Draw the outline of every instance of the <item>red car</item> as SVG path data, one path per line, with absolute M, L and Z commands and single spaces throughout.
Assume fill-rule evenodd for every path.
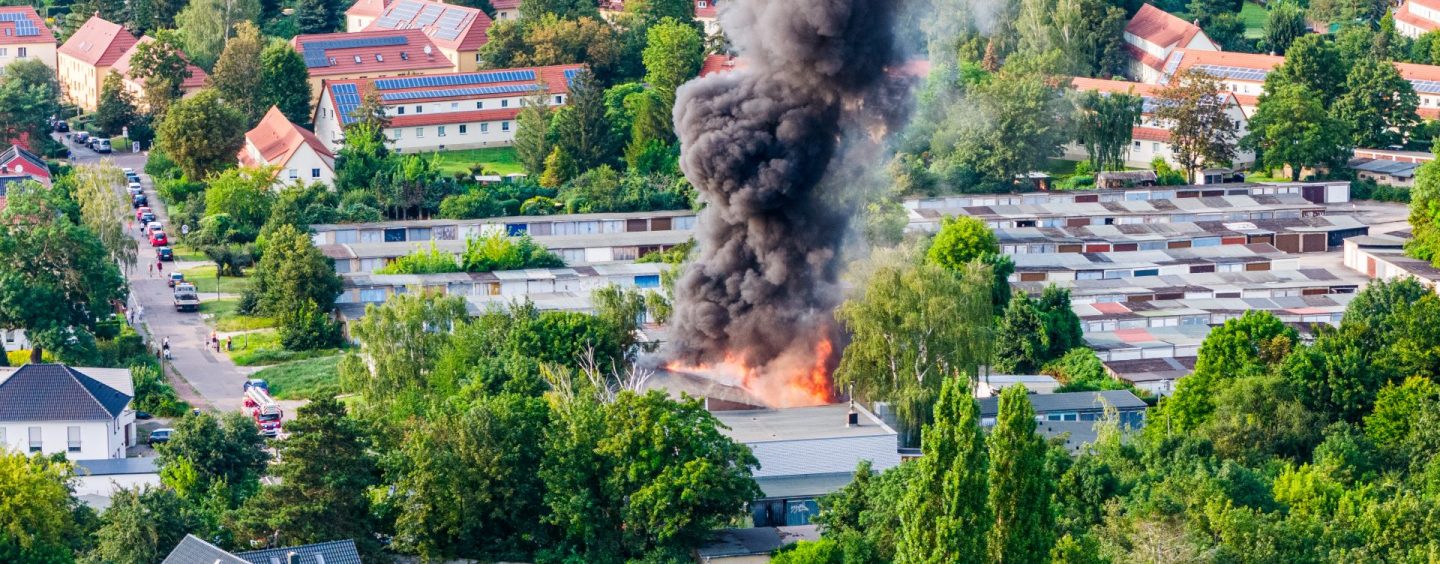
M 168 240 L 167 236 L 163 231 L 155 230 L 150 233 L 149 240 L 152 247 L 168 246 Z
M 143 206 L 136 209 L 135 214 L 135 219 L 140 220 L 142 215 L 146 213 L 150 213 L 154 210 L 147 206 Z

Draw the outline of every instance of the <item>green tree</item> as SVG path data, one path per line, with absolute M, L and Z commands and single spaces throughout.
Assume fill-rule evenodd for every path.
M 1059 91 L 1042 75 L 1007 71 L 975 87 L 967 103 L 948 112 L 930 142 L 936 161 L 933 167 L 942 180 L 956 189 L 967 191 L 1012 190 L 1017 175 L 1043 168 L 1047 160 L 1062 154 L 1062 145 L 1072 137 L 1067 118 L 1071 113 Z
M 1215 409 L 1214 397 L 1227 381 L 1265 373 L 1283 361 L 1298 340 L 1295 330 L 1288 327 L 1272 314 L 1264 311 L 1247 311 L 1243 316 L 1227 320 L 1224 325 L 1211 331 L 1204 340 L 1198 353 L 1194 373 L 1180 381 L 1173 396 L 1167 401 L 1163 408 L 1167 424 L 1173 424 L 1174 430 L 1179 431 L 1196 428 L 1206 420 Z
M 464 272 L 488 272 L 498 270 L 513 270 L 529 268 L 556 268 L 565 266 L 563 260 L 534 241 L 528 235 L 512 238 L 495 233 L 483 237 L 467 239 L 465 249 L 460 258 L 460 263 Z
M 189 64 L 180 46 L 180 39 L 174 32 L 160 32 L 155 40 L 142 42 L 137 45 L 130 61 L 132 76 L 143 83 L 144 101 L 149 113 L 159 119 L 163 119 L 170 107 L 180 99 L 183 93 L 181 86 L 190 75 Z
M 924 427 L 921 444 L 924 455 L 916 463 L 918 467 L 901 503 L 900 514 L 902 526 L 895 562 L 903 564 L 922 563 L 977 562 L 986 560 L 988 532 L 995 522 L 986 497 L 988 479 L 988 462 L 984 436 L 981 431 L 979 410 L 966 379 L 951 377 L 941 384 L 939 400 L 935 404 L 934 423 Z
M 305 34 L 319 34 L 343 31 L 343 12 L 340 5 L 329 0 L 297 0 L 295 6 L 295 18 L 299 33 Z
M 348 416 L 344 405 L 332 398 L 321 398 L 300 407 L 296 417 L 286 423 L 287 438 L 277 444 L 278 462 L 269 470 L 278 480 L 250 498 L 240 512 L 243 527 L 252 538 L 269 538 L 284 546 L 323 542 L 336 539 L 353 539 L 364 555 L 377 555 L 380 547 L 373 534 L 377 527 L 373 520 L 368 489 L 380 483 L 380 474 L 369 436 L 363 423 Z
M 73 468 L 69 463 L 39 456 L 31 457 L 7 449 L 0 452 L 0 497 L 4 508 L 0 516 L 0 559 L 9 562 L 65 562 L 74 560 L 73 550 L 88 533 L 81 528 L 76 514 L 83 509 L 67 484 L 73 477 Z
M 101 133 L 112 136 L 119 135 L 121 131 L 135 123 L 138 117 L 138 113 L 131 94 L 125 87 L 119 74 L 112 71 L 106 77 L 103 84 L 100 97 L 94 117 L 94 123 Z
M 971 376 L 990 358 L 990 273 L 987 267 L 973 263 L 956 273 L 930 264 L 916 265 L 904 259 L 887 259 L 874 266 L 866 279 L 855 281 L 860 292 L 837 308 L 835 316 L 852 335 L 835 375 L 838 386 L 852 385 L 856 396 L 892 404 L 907 433 L 913 433 L 927 423 L 942 382 L 950 378 Z
M 37 58 L 28 60 L 18 60 L 6 66 L 4 76 L 0 78 L 0 131 L 9 132 L 17 138 L 23 135 L 37 143 L 47 138 L 50 130 L 49 119 L 58 114 L 61 91 L 54 70 Z
M 1264 90 L 1267 94 L 1277 92 L 1284 84 L 1299 84 L 1316 93 L 1322 105 L 1328 108 L 1343 92 L 1346 82 L 1347 68 L 1342 65 L 1337 49 L 1322 34 L 1305 34 L 1294 40 L 1286 53 L 1285 61 L 1266 76 Z
M 211 70 L 223 51 L 226 42 L 236 25 L 243 21 L 256 22 L 261 9 L 259 0 L 192 0 L 176 16 L 175 21 L 179 34 L 178 40 L 184 51 L 197 66 Z
M 1176 74 L 1156 96 L 1156 119 L 1170 124 L 1172 155 L 1184 170 L 1188 179 L 1202 163 L 1214 165 L 1227 164 L 1234 158 L 1239 124 L 1229 116 L 1231 98 L 1215 95 L 1221 91 L 1219 82 L 1212 76 L 1201 71 L 1187 70 Z
M 358 349 L 341 361 L 339 368 L 340 379 L 345 391 L 356 393 L 364 400 L 358 414 L 371 421 L 381 421 L 391 417 L 400 420 L 409 415 L 421 413 L 428 400 L 427 390 L 435 364 L 449 338 L 448 333 L 430 330 L 436 327 L 450 327 L 467 317 L 465 301 L 459 297 L 443 297 L 427 294 L 405 294 L 394 296 L 382 305 L 367 305 L 365 317 L 349 325 L 350 336 L 359 343 Z M 391 446 L 401 438 L 384 435 L 375 438 L 383 445 Z
M 631 127 L 629 144 L 626 148 L 625 154 L 626 160 L 632 170 L 639 172 L 645 161 L 655 151 L 670 153 L 674 136 L 671 113 L 672 103 L 666 101 L 661 92 L 649 90 L 634 96 L 635 103 L 634 119 Z
M 599 13 L 594 3 L 583 0 L 522 0 L 519 9 L 521 19 L 528 19 L 535 20 L 550 14 L 565 19 L 575 19 L 583 17 L 598 17 Z
M 1372 59 L 1360 60 L 1349 72 L 1345 85 L 1345 92 L 1335 102 L 1334 109 L 1339 118 L 1347 125 L 1352 135 L 1352 145 L 1358 147 L 1384 147 L 1403 144 L 1419 121 L 1416 111 L 1420 100 L 1410 82 L 1401 76 L 1393 64 Z
M 263 41 L 259 29 L 249 21 L 242 21 L 235 26 L 235 36 L 226 42 L 210 77 L 210 86 L 219 91 L 223 99 L 244 114 L 250 124 L 258 123 L 271 105 L 263 94 L 266 87 L 262 58 Z
M 1141 123 L 1142 97 L 1128 94 L 1103 94 L 1094 90 L 1077 93 L 1071 97 L 1076 109 L 1075 120 L 1076 140 L 1083 144 L 1092 167 L 1095 171 L 1122 170 L 1132 139 L 1133 127 Z
M 395 493 L 397 545 L 427 558 L 474 558 L 507 560 L 527 558 L 542 537 L 540 526 L 544 485 L 538 473 L 545 451 L 541 448 L 547 420 L 547 408 L 543 399 L 509 394 L 481 397 L 459 414 L 434 415 L 409 434 L 401 452 L 406 463 Z
M 1324 326 L 1318 327 L 1313 345 L 1299 347 L 1285 359 L 1280 371 L 1297 391 L 1300 398 L 1310 410 L 1329 419 L 1356 422 L 1369 411 L 1381 386 L 1395 377 L 1386 367 L 1372 362 L 1372 350 L 1366 346 L 1364 335 L 1365 326 L 1357 322 L 1342 323 L 1339 329 Z
M 257 266 L 254 278 L 254 288 L 263 311 L 276 315 L 299 306 L 307 301 L 314 302 L 321 312 L 329 312 L 341 290 L 342 283 L 334 270 L 333 261 L 327 257 L 317 248 L 307 232 L 302 232 L 291 226 L 282 226 L 274 232 L 267 242 L 265 252 Z
M 989 504 L 996 520 L 989 532 L 988 554 L 990 562 L 1032 562 L 1049 554 L 1055 542 L 1054 515 L 1051 501 L 1054 485 L 1046 467 L 1046 445 L 1036 433 L 1035 413 L 1023 385 L 1004 388 L 1000 395 L 995 427 L 988 437 L 989 457 Z
M 553 117 L 551 135 L 555 140 L 555 148 L 572 158 L 580 171 L 615 162 L 618 155 L 619 141 L 606 116 L 603 90 L 596 81 L 594 74 L 588 71 L 582 71 L 572 80 L 567 107 Z
M 235 156 L 242 145 L 246 126 L 244 115 L 221 100 L 220 94 L 213 89 L 204 89 L 192 97 L 177 102 L 158 125 L 156 142 L 159 148 L 178 165 L 187 178 L 199 180 L 212 173 L 234 166 Z
M 310 121 L 310 91 L 308 70 L 298 52 L 286 42 L 277 39 L 270 42 L 260 54 L 260 71 L 261 77 L 258 91 L 262 115 L 271 106 L 278 107 L 292 123 L 305 124 Z
M 1264 40 L 1266 48 L 1278 55 L 1284 55 L 1294 41 L 1310 32 L 1303 8 L 1295 1 L 1286 0 L 1269 5 L 1268 14 L 1264 28 Z
M 1419 167 L 1416 172 L 1415 183 L 1411 191 L 1409 222 L 1414 237 L 1405 243 L 1405 252 L 1411 256 L 1423 260 L 1431 261 L 1432 265 L 1440 265 L 1440 163 L 1430 161 Z
M 957 216 L 943 218 L 940 230 L 935 236 L 927 252 L 927 261 L 951 271 L 960 272 L 969 263 L 983 261 L 989 257 L 1000 253 L 997 235 L 983 222 L 971 216 Z
M 346 127 L 344 140 L 335 160 L 336 177 L 335 182 L 337 190 L 343 193 L 370 188 L 382 169 L 388 165 L 390 160 L 390 153 L 383 135 L 383 125 L 364 121 L 357 121 Z
M 551 13 L 534 18 L 513 22 L 499 21 L 487 31 L 488 40 L 480 50 L 480 56 L 486 68 L 508 68 L 518 66 L 537 66 L 585 63 L 603 85 L 618 79 L 639 77 L 637 72 L 620 76 L 620 70 L 631 58 L 635 64 L 641 60 L 639 50 L 629 54 L 621 44 L 619 30 L 598 17 L 565 18 Z
M 674 103 L 675 89 L 698 74 L 704 58 L 703 39 L 694 25 L 667 18 L 658 22 L 647 30 L 647 44 L 643 53 L 643 60 L 646 71 L 645 82 L 659 93 L 668 107 Z
M 322 311 L 313 300 L 307 299 L 294 307 L 279 314 L 279 328 L 278 332 L 281 346 L 287 350 L 296 351 L 306 351 L 333 348 L 339 346 L 342 341 L 340 326 L 326 311 Z
M 1427 404 L 1432 405 L 1440 401 L 1440 387 L 1430 380 L 1412 376 L 1399 383 L 1390 383 L 1378 391 L 1373 412 L 1365 417 L 1364 434 L 1375 444 L 1390 448 L 1397 448 L 1408 442 L 1418 426 L 1416 415 L 1424 412 Z
M 25 330 L 27 338 L 32 342 L 31 362 L 42 362 L 42 352 L 49 349 L 60 353 L 61 358 L 85 359 L 93 348 L 96 330 L 101 317 L 110 312 L 112 301 L 122 299 L 124 283 L 116 264 L 99 238 L 91 230 L 73 221 L 72 203 L 56 188 L 46 188 L 32 181 L 9 186 L 6 207 L 0 211 L 0 327 Z
M 80 213 L 79 222 L 97 236 L 112 260 L 127 268 L 135 264 L 138 252 L 136 240 L 125 229 L 121 218 L 129 215 L 129 209 L 119 196 L 116 189 L 126 181 L 119 168 L 112 166 L 105 160 L 99 164 L 74 166 L 69 179 L 72 184 L 71 191 Z
M 535 96 L 529 97 L 517 117 L 517 130 L 513 144 L 517 157 L 527 174 L 538 178 L 544 171 L 546 157 L 551 153 L 553 143 L 549 136 L 552 113 L 541 92 L 537 92 Z
M 624 6 L 625 13 L 639 15 L 644 26 L 648 27 L 669 18 L 681 23 L 693 25 L 695 4 L 687 0 L 639 0 L 634 2 L 627 2 Z
M 1034 302 L 1045 328 L 1049 348 L 1046 356 L 1047 360 L 1059 358 L 1073 348 L 1084 347 L 1083 332 L 1079 319 L 1072 308 L 1069 290 L 1060 288 L 1052 284 L 1044 289 L 1041 295 Z
M 253 421 L 242 412 L 232 411 L 220 416 L 204 413 L 186 416 L 173 423 L 174 431 L 170 440 L 157 447 L 162 474 L 176 466 L 189 466 L 197 477 L 189 489 L 175 488 L 183 496 L 206 492 L 214 484 L 244 491 L 253 491 L 266 467 L 268 456 L 264 449 L 264 441 Z
M 1025 0 L 1018 3 L 1016 30 L 1020 37 L 1019 51 L 1030 56 L 1041 56 L 1052 52 L 1061 55 L 1061 72 L 1083 76 L 1098 76 L 1107 77 L 1123 73 L 1127 63 L 1123 33 L 1128 17 L 1124 9 L 1104 0 L 1059 1 L 1055 0 Z
M 182 499 L 172 490 L 162 487 L 143 486 L 119 491 L 111 496 L 111 503 L 101 516 L 101 526 L 96 532 L 96 545 L 83 559 L 88 562 L 112 564 L 150 564 L 163 560 L 184 537 L 186 533 L 199 527 Z
M 999 321 L 996 331 L 994 360 L 991 366 L 997 371 L 1004 374 L 1035 374 L 1049 358 L 1051 345 L 1043 318 L 1035 303 L 1024 292 L 1016 292 L 1012 297 Z
M 1288 84 L 1279 87 L 1275 92 L 1262 95 L 1255 114 L 1250 121 L 1250 131 L 1240 144 L 1244 147 L 1256 151 L 1265 166 L 1272 169 L 1289 166 L 1291 179 L 1298 181 L 1303 169 L 1322 166 L 1333 167 L 1343 164 L 1350 153 L 1351 139 L 1344 123 L 1324 108 L 1317 94 L 1301 85 Z
M 276 195 L 271 188 L 273 181 L 273 169 L 244 169 L 234 168 L 225 171 L 211 179 L 205 192 L 205 215 L 210 216 L 226 213 L 236 224 L 238 228 L 247 234 L 247 239 L 252 239 L 267 220 Z

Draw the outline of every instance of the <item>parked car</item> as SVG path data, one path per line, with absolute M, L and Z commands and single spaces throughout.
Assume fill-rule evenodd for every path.
M 76 143 L 83 145 L 87 144 L 90 137 L 88 132 L 82 131 L 77 131 L 71 135 L 71 140 Z
M 140 220 L 143 215 L 147 213 L 154 213 L 151 207 L 145 206 L 141 206 L 136 209 L 135 214 L 136 219 Z
M 169 441 L 174 430 L 171 428 L 162 428 L 153 430 L 150 434 L 149 441 L 150 444 L 163 443 Z
M 152 247 L 167 246 L 168 244 L 168 240 L 166 232 L 157 230 L 150 233 L 149 237 L 149 241 Z
M 91 141 L 90 145 L 91 149 L 98 153 L 102 153 L 103 154 L 112 152 L 111 144 L 109 139 L 100 138 L 96 138 Z
M 128 183 L 127 189 L 129 193 L 133 196 L 143 193 L 143 187 L 138 181 L 132 181 Z
M 137 194 L 132 197 L 132 206 L 139 207 L 148 205 L 148 201 L 147 197 L 143 194 Z
M 167 278 L 167 282 L 168 286 L 174 288 L 178 284 L 185 282 L 185 278 L 183 273 L 177 272 L 171 272 Z
M 148 420 L 153 418 L 153 415 L 147 412 L 143 411 L 136 411 L 135 414 L 136 419 L 143 420 Z
M 141 215 L 139 219 L 143 224 L 147 224 L 156 220 L 157 218 L 153 212 L 146 212 Z
M 135 175 L 135 170 L 131 167 L 122 167 L 122 171 L 127 177 Z
M 157 260 L 162 261 L 173 261 L 173 250 L 168 246 L 163 246 L 156 249 Z
M 54 131 L 62 133 L 68 132 L 70 129 L 67 121 L 62 120 L 58 120 L 54 122 L 53 127 Z
M 149 234 L 158 231 L 163 231 L 162 225 L 157 221 L 153 221 L 146 222 L 145 229 L 145 233 Z

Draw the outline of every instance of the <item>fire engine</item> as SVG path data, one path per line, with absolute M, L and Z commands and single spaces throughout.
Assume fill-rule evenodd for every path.
M 245 388 L 244 409 L 250 414 L 263 435 L 267 437 L 275 437 L 281 432 L 283 412 L 278 404 L 269 394 L 265 386 L 255 385 L 251 382 L 247 382 Z

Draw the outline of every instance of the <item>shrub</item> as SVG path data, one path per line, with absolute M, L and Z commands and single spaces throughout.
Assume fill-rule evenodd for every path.
M 320 310 L 312 300 L 306 300 L 300 307 L 284 313 L 281 317 L 279 332 L 281 345 L 287 350 L 300 351 L 333 348 L 339 344 L 341 338 L 339 325 Z
M 1359 200 L 1369 200 L 1387 202 L 1410 203 L 1411 192 L 1409 188 L 1381 185 L 1373 180 L 1361 179 L 1352 183 L 1352 199 Z
M 408 255 L 402 256 L 381 268 L 375 270 L 375 274 L 427 274 L 460 272 L 460 266 L 453 255 L 438 250 L 432 241 L 429 250 L 417 249 Z
M 158 369 L 152 365 L 134 365 L 130 366 L 135 393 L 135 405 L 137 409 L 161 416 L 171 417 L 184 415 L 189 409 L 189 405 L 179 399 L 173 388 L 166 382 Z

